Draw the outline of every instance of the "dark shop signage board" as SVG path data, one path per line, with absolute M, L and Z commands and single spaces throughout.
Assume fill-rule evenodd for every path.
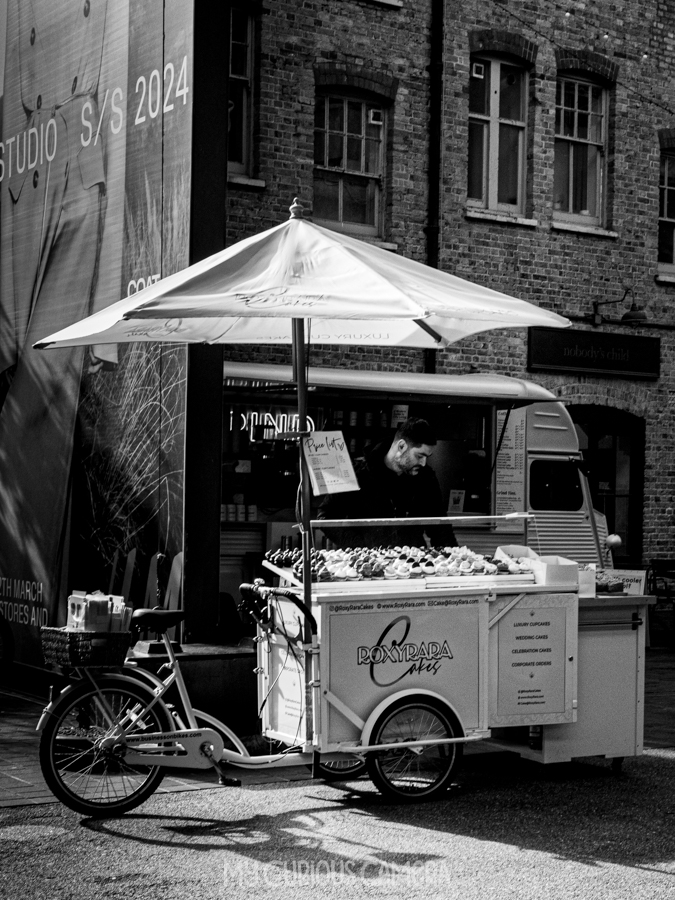
M 660 339 L 656 338 L 595 331 L 533 327 L 528 330 L 528 371 L 564 371 L 589 374 L 598 374 L 637 379 L 658 379 L 660 375 Z

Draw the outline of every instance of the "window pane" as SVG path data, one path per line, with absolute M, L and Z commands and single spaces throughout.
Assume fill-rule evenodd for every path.
M 361 157 L 362 142 L 360 138 L 354 137 L 347 137 L 347 157 L 346 168 L 352 171 L 362 172 Z
M 325 136 L 324 132 L 318 131 L 314 133 L 314 163 L 321 166 L 325 165 Z
M 350 134 L 354 134 L 358 135 L 362 134 L 362 104 L 351 101 L 347 105 L 347 130 Z
M 587 174 L 588 160 L 585 152 L 586 148 L 578 145 L 573 145 L 572 150 L 572 213 L 579 213 L 583 210 L 588 210 L 587 201 Z
M 565 212 L 569 212 L 569 144 L 565 141 L 557 140 L 555 144 L 554 185 L 554 209 Z
M 468 195 L 469 199 L 484 200 L 484 162 L 486 147 L 486 126 L 477 122 L 469 122 L 469 148 L 468 171 Z
M 339 176 L 331 173 L 315 171 L 314 180 L 314 200 L 313 209 L 314 215 L 318 218 L 335 221 L 339 221 Z
M 231 55 L 230 62 L 231 74 L 234 76 L 247 77 L 248 73 L 248 47 L 233 43 L 231 46 Z
M 576 99 L 575 82 L 565 81 L 564 84 L 564 106 L 568 109 L 574 109 L 576 105 Z
M 366 109 L 366 124 L 365 133 L 368 138 L 381 140 L 382 134 L 384 114 L 382 107 L 376 106 L 368 105 Z M 375 122 L 371 122 L 371 117 L 374 113 Z
M 343 138 L 342 134 L 329 134 L 328 139 L 328 166 L 335 167 L 342 167 L 343 163 Z
M 366 179 L 343 177 L 343 221 L 358 224 L 375 225 L 375 187 L 372 181 Z
M 579 111 L 577 119 L 577 134 L 580 139 L 588 139 L 589 135 L 588 125 L 589 121 L 589 117 L 587 113 Z
M 232 41 L 246 43 L 248 39 L 248 15 L 242 10 L 232 8 L 231 13 L 231 37 Z
M 602 105 L 603 92 L 602 88 L 593 85 L 591 96 L 592 111 L 600 116 L 603 112 L 603 103 Z
M 514 126 L 501 125 L 499 131 L 499 164 L 498 187 L 498 202 L 516 205 L 518 201 L 518 188 L 520 157 L 520 141 L 521 129 Z
M 667 190 L 666 195 L 666 212 L 665 214 L 667 218 L 675 220 L 675 190 Z
M 671 265 L 675 262 L 673 250 L 675 229 L 675 223 L 665 222 L 659 222 L 658 243 L 658 262 Z
M 500 118 L 523 121 L 523 103 L 524 71 L 515 67 L 502 64 L 500 68 Z
M 665 189 L 661 188 L 659 191 L 659 217 L 663 218 L 665 214 L 666 194 Z
M 244 154 L 245 141 L 244 137 L 245 105 L 247 101 L 247 93 L 244 82 L 231 80 L 228 93 L 230 106 L 228 122 L 229 126 L 228 137 L 228 162 L 245 163 Z
M 326 110 L 325 98 L 317 98 L 315 105 L 315 115 L 314 122 L 315 128 L 321 129 L 325 129 L 325 108 Z
M 328 115 L 329 121 L 329 129 L 332 131 L 336 131 L 343 132 L 344 128 L 344 104 L 341 99 L 329 99 L 329 111 Z
M 675 187 L 675 158 L 666 157 L 667 175 L 667 179 L 665 183 L 670 187 Z
M 590 145 L 572 145 L 572 212 L 584 215 L 596 216 L 597 158 L 597 148 Z
M 602 143 L 603 139 L 603 116 L 591 115 L 590 118 L 590 124 L 589 128 L 588 139 L 597 143 Z
M 590 85 L 584 84 L 579 84 L 577 94 L 577 108 L 581 111 L 588 111 L 590 98 Z
M 573 110 L 569 110 L 565 109 L 563 115 L 563 135 L 573 137 L 575 132 L 575 114 Z
M 365 172 L 379 175 L 381 166 L 380 159 L 380 148 L 381 144 L 379 140 L 366 140 L 365 145 L 365 155 L 364 166 Z
M 469 111 L 474 113 L 486 115 L 489 113 L 489 96 L 490 74 L 491 69 L 490 63 L 483 60 L 472 62 L 471 67 L 471 74 L 469 86 Z

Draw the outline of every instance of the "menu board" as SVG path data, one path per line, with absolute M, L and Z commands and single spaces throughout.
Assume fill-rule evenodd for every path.
M 499 681 L 497 711 L 499 716 L 561 713 L 565 713 L 565 672 L 566 608 L 518 609 L 508 612 L 499 624 L 499 647 L 498 651 Z
M 504 515 L 525 510 L 525 466 L 526 444 L 526 409 L 510 410 L 497 457 L 496 472 L 496 515 Z M 497 411 L 497 432 L 501 437 L 507 412 Z M 501 530 L 509 530 L 518 531 L 522 530 L 522 523 L 515 519 L 511 525 L 505 523 L 501 524 Z
M 330 432 L 313 432 L 303 439 L 303 449 L 309 472 L 313 492 L 315 496 L 357 490 L 359 487 L 343 435 L 340 430 Z

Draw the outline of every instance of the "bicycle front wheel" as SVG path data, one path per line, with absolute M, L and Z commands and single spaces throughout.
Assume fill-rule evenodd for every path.
M 164 776 L 164 769 L 155 765 L 130 765 L 125 761 L 126 747 L 124 740 L 115 737 L 120 728 L 133 735 L 174 730 L 170 715 L 161 700 L 149 710 L 145 709 L 154 696 L 147 687 L 115 676 L 100 676 L 95 683 L 85 682 L 57 702 L 42 732 L 39 751 L 42 773 L 49 788 L 62 803 L 77 812 L 92 817 L 121 815 L 143 803 L 159 786 Z

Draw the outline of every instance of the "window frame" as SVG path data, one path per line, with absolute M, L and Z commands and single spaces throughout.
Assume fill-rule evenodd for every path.
M 324 219 L 315 212 L 313 218 L 316 223 L 333 230 L 337 230 L 363 237 L 381 237 L 383 230 L 383 218 L 386 160 L 386 141 L 388 121 L 388 109 L 383 101 L 370 95 L 340 90 L 327 90 L 316 93 L 315 100 L 313 183 L 316 196 L 316 173 L 325 173 L 336 176 L 339 180 L 339 219 Z M 374 198 L 373 225 L 344 220 L 344 188 L 346 181 L 351 178 L 362 179 L 374 187 Z M 338 166 L 329 166 L 329 136 L 341 133 L 343 142 L 342 161 L 346 161 L 349 157 L 347 146 L 349 138 L 359 138 L 361 145 L 361 165 L 359 171 L 346 165 Z M 365 171 L 366 148 L 368 139 L 367 124 L 376 124 L 380 131 L 378 150 L 377 173 Z M 361 135 L 348 131 L 348 106 L 351 102 L 361 104 Z M 343 125 L 341 131 L 330 128 L 329 114 L 330 102 L 340 100 L 343 105 Z M 317 143 L 319 134 L 323 134 L 323 163 L 317 162 Z M 317 108 L 322 102 L 324 107 L 324 127 L 317 127 Z M 379 111 L 380 123 L 368 122 L 370 109 Z
M 559 73 L 556 79 L 556 86 L 554 132 L 553 219 L 557 221 L 593 227 L 604 227 L 606 220 L 608 193 L 607 187 L 608 169 L 609 114 L 610 108 L 608 87 L 599 81 L 576 73 Z M 557 205 L 561 202 L 556 199 L 556 186 L 558 145 L 563 142 L 570 148 L 582 146 L 594 146 L 598 148 L 595 172 L 595 215 L 584 211 L 575 212 L 563 209 Z M 597 89 L 601 97 L 601 135 L 599 141 L 581 138 L 576 133 L 572 136 L 561 133 L 564 129 L 564 109 L 573 109 L 577 130 L 579 113 L 593 115 L 591 102 L 588 110 L 579 110 L 578 95 L 580 85 L 588 86 L 590 90 Z M 572 206 L 574 195 L 574 154 L 568 151 L 568 204 Z M 565 107 L 565 84 L 575 84 L 575 107 Z M 558 124 L 558 115 L 561 125 L 560 130 Z M 590 197 L 587 191 L 586 200 Z
M 663 214 L 668 208 L 667 199 L 664 199 L 664 194 L 671 190 L 675 198 L 675 182 L 671 188 L 664 177 L 664 161 L 670 161 L 670 166 L 673 170 L 673 176 L 675 176 L 675 148 L 662 148 L 660 154 L 659 185 L 659 204 L 657 249 L 658 257 L 657 262 L 658 274 L 675 275 L 675 216 L 670 217 Z M 666 222 L 673 225 L 673 234 L 671 243 L 673 262 L 666 262 L 661 260 L 661 228 Z
M 242 84 L 243 90 L 241 139 L 242 149 L 242 161 L 230 160 L 229 155 L 232 144 L 228 138 L 228 153 L 227 170 L 228 176 L 251 176 L 253 169 L 253 116 L 255 36 L 255 28 L 256 20 L 255 15 L 241 6 L 232 6 L 230 13 L 229 81 L 230 91 L 235 83 Z M 247 20 L 246 27 L 247 32 L 245 74 L 236 74 L 232 72 L 234 35 L 233 20 L 235 15 L 245 16 Z M 228 134 L 232 133 L 231 116 L 234 104 L 230 94 L 228 98 Z
M 469 172 L 467 172 L 467 208 L 498 212 L 513 215 L 523 215 L 526 209 L 527 179 L 527 151 L 529 130 L 530 86 L 530 74 L 528 68 L 518 60 L 485 53 L 471 54 L 469 79 L 474 77 L 475 66 L 486 63 L 490 66 L 488 97 L 489 109 L 487 113 L 478 113 L 469 109 L 469 131 L 473 123 L 484 123 L 486 132 L 481 163 L 482 171 L 482 198 L 469 197 Z M 516 203 L 499 202 L 499 181 L 500 171 L 499 148 L 500 129 L 503 125 L 518 129 L 517 199 Z M 499 89 L 502 65 L 520 70 L 523 79 L 521 98 L 522 106 L 520 119 L 501 117 L 499 105 L 501 97 Z M 471 165 L 471 139 L 469 135 L 467 162 Z

